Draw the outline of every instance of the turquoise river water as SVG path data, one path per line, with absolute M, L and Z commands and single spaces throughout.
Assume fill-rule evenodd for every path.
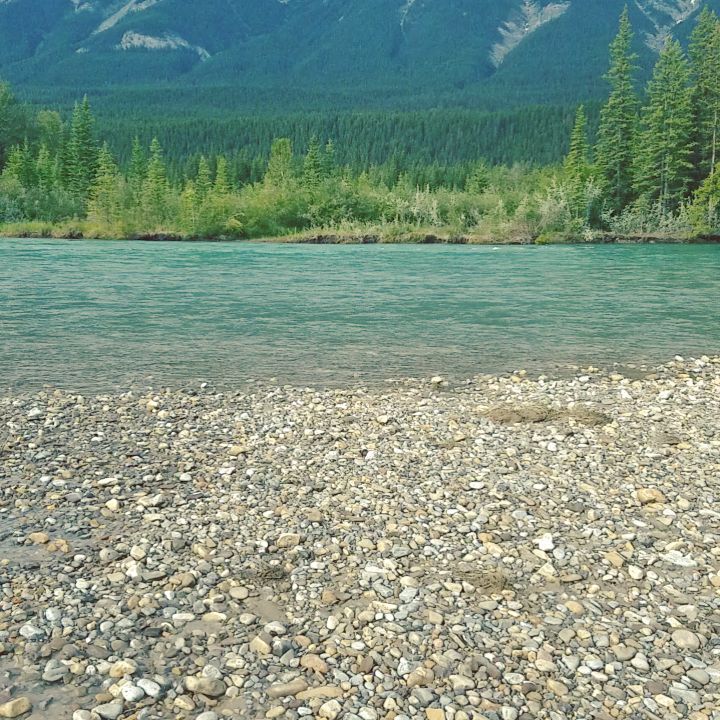
M 148 243 L 76 241 L 0 240 L 0 389 L 33 389 L 47 384 L 80 391 L 103 391 L 135 385 L 176 385 L 208 381 L 222 388 L 255 380 L 320 385 L 437 374 L 458 378 L 479 372 L 524 369 L 548 371 L 571 364 L 653 363 L 684 355 L 720 352 L 720 245 L 548 246 L 544 247 L 402 246 L 322 246 L 228 243 Z

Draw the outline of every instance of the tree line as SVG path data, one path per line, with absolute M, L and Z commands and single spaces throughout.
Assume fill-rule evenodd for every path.
M 417 232 L 459 234 L 488 240 L 573 238 L 600 233 L 714 233 L 720 229 L 720 172 L 717 168 L 720 121 L 720 20 L 706 8 L 699 16 L 686 53 L 676 40 L 667 41 L 644 92 L 638 92 L 632 28 L 627 10 L 622 15 L 618 34 L 610 46 L 609 96 L 596 114 L 579 107 L 562 166 L 496 165 L 477 158 L 454 164 L 410 162 L 398 152 L 377 163 L 347 160 L 363 150 L 354 135 L 311 135 L 299 152 L 290 136 L 273 140 L 268 155 L 243 147 L 233 153 L 187 154 L 182 162 L 172 162 L 158 138 L 143 142 L 136 135 L 129 148 L 114 152 L 107 142 L 98 142 L 98 125 L 87 98 L 77 104 L 67 122 L 57 112 L 42 110 L 32 119 L 6 86 L 0 84 L 0 219 L 7 232 L 62 232 L 104 237 L 167 233 L 193 237 L 255 237 L 284 235 L 307 230 L 341 230 L 352 232 L 379 227 L 387 238 L 407 237 Z M 360 133 L 369 146 L 373 138 Z M 430 131 L 425 141 L 435 142 Z
M 574 217 L 584 225 L 625 227 L 630 231 L 649 231 L 666 228 L 691 228 L 700 233 L 715 232 L 720 226 L 718 213 L 720 180 L 717 170 L 720 123 L 720 20 L 707 6 L 701 13 L 691 36 L 687 54 L 676 40 L 669 39 L 660 54 L 643 96 L 637 94 L 635 81 L 636 57 L 632 50 L 633 33 L 627 10 L 622 14 L 619 31 L 610 48 L 611 64 L 607 76 L 611 94 L 601 109 L 596 144 L 591 148 L 587 134 L 587 120 L 582 105 L 578 110 L 564 169 L 572 200 Z

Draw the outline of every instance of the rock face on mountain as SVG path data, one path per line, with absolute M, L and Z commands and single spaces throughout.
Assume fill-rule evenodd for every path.
M 0 73 L 18 83 L 39 86 L 98 87 L 108 85 L 165 82 L 251 87 L 291 84 L 295 87 L 376 89 L 413 88 L 431 91 L 446 88 L 477 93 L 485 86 L 505 89 L 509 101 L 549 101 L 570 84 L 591 97 L 608 59 L 606 49 L 626 0 L 202 0 L 0 0 Z M 646 65 L 669 36 L 684 36 L 702 5 L 720 6 L 720 0 L 630 0 L 629 6 L 637 33 L 638 52 Z

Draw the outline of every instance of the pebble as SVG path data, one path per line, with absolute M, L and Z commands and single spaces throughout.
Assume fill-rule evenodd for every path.
M 277 683 L 269 687 L 267 691 L 267 696 L 274 699 L 297 695 L 308 688 L 307 682 L 302 678 L 296 678 L 296 679 L 286 683 Z
M 218 697 L 224 695 L 227 689 L 225 683 L 221 680 L 209 677 L 196 677 L 192 676 L 185 679 L 185 686 L 188 691 L 193 693 L 197 693 L 211 697 Z
M 99 705 L 93 708 L 93 712 L 103 720 L 117 720 L 123 713 L 123 704 L 119 702 L 112 702 Z
M 28 712 L 32 709 L 32 705 L 27 697 L 19 697 L 0 705 L 0 718 L 16 718 Z
M 260 717 L 365 720 L 546 720 L 647 718 L 713 720 L 720 702 L 716 620 L 720 613 L 716 506 L 720 491 L 720 360 L 679 360 L 625 376 L 589 368 L 564 376 L 479 376 L 468 381 L 401 380 L 377 387 L 296 388 L 253 385 L 244 390 L 160 389 L 87 397 L 56 390 L 0 395 L 0 424 L 14 429 L 3 456 L 0 617 L 0 655 L 12 674 L 0 679 L 0 701 L 32 697 L 35 714 L 49 717 L 61 706 L 73 720 Z M 42 424 L 27 418 L 32 408 L 42 408 Z
M 337 700 L 333 699 L 322 704 L 318 710 L 318 715 L 320 718 L 324 718 L 328 720 L 334 720 L 339 717 L 342 711 L 342 705 Z
M 162 691 L 162 687 L 158 683 L 151 680 L 143 678 L 137 681 L 137 686 L 148 696 L 152 698 L 157 698 L 161 695 Z
M 638 501 L 643 505 L 654 503 L 665 503 L 666 499 L 664 494 L 656 488 L 641 488 L 636 491 L 635 495 Z
M 672 634 L 672 640 L 679 649 L 694 651 L 700 648 L 700 640 L 696 634 L 690 631 L 683 629 L 677 629 Z

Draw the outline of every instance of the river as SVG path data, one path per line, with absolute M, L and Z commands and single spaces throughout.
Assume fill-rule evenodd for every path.
M 453 378 L 521 368 L 549 372 L 570 364 L 655 363 L 680 355 L 720 352 L 720 245 L 663 245 L 514 247 L 462 246 L 324 246 L 242 243 L 157 243 L 89 241 L 0 240 L 0 387 L 14 390 L 53 386 L 84 392 L 106 391 L 138 385 L 173 386 L 207 381 L 221 388 L 256 381 L 315 385 L 380 382 L 395 377 L 441 374 Z

